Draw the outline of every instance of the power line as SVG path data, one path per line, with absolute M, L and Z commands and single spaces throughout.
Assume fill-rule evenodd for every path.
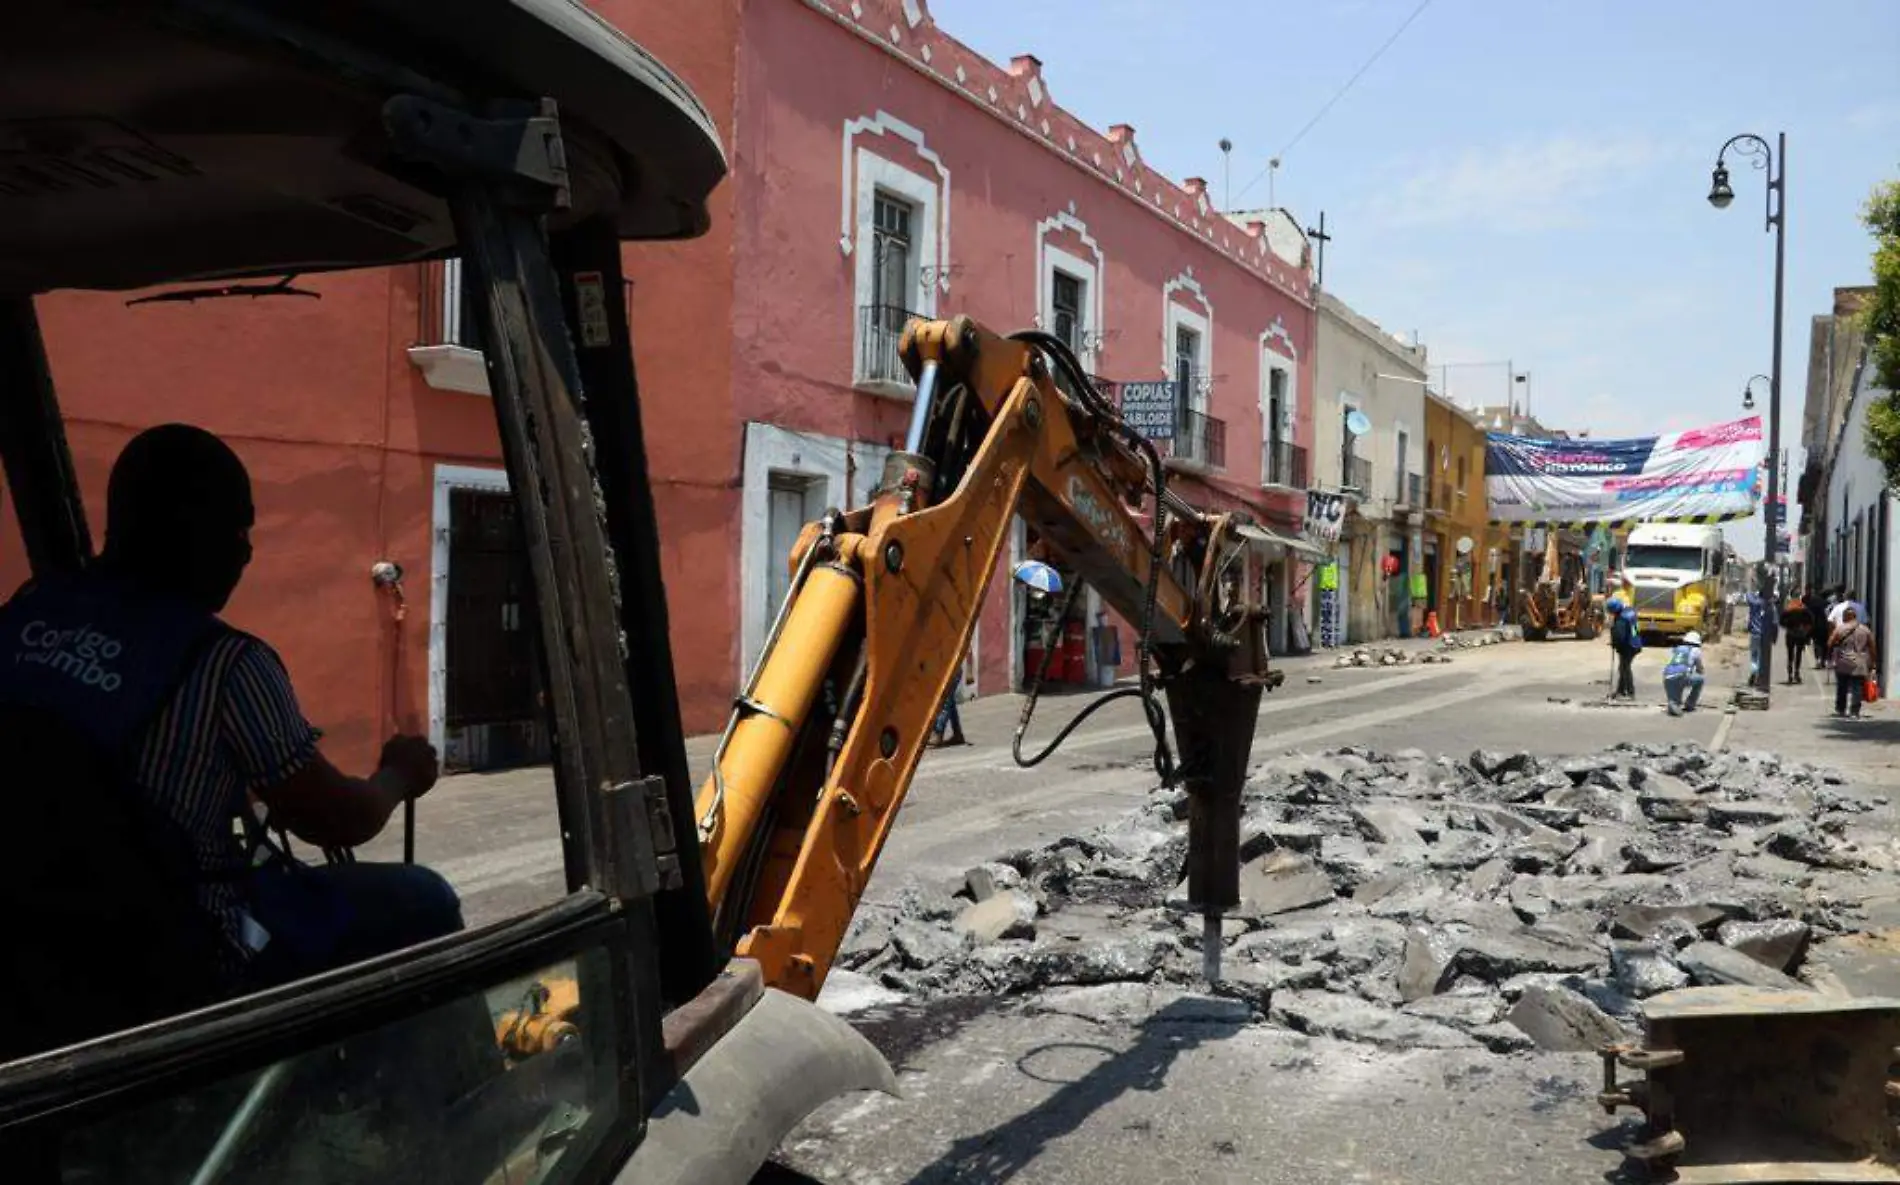
M 1244 186 L 1238 196 L 1242 196 L 1278 165 L 1288 152 L 1301 141 L 1393 45 L 1406 30 L 1431 4 L 1433 0 L 1422 0 L 1415 9 L 1351 76 L 1320 108 L 1271 160 L 1270 164 Z

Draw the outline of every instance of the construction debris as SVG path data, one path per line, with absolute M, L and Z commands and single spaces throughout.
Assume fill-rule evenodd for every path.
M 1586 1050 L 1636 1034 L 1645 998 L 1686 985 L 1745 983 L 1798 991 L 1825 984 L 1829 955 L 1893 894 L 1882 886 L 1900 864 L 1874 803 L 1845 788 L 1839 775 L 1762 753 L 1718 754 L 1682 745 L 1619 747 L 1555 761 L 1522 752 L 1478 751 L 1463 759 L 1350 748 L 1278 757 L 1256 767 L 1244 793 L 1242 904 L 1225 919 L 1222 994 L 1251 1010 L 1256 1021 L 1383 1047 Z M 1039 994 L 1083 984 L 1142 983 L 1200 991 L 1200 917 L 1188 910 L 1181 875 L 1185 847 L 1183 794 L 1169 788 L 1104 828 L 1005 855 L 936 892 L 913 887 L 892 907 L 861 910 L 840 963 L 909 999 Z

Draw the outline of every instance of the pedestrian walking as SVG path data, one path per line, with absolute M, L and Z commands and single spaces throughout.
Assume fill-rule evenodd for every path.
M 1635 610 L 1626 606 L 1620 597 L 1612 597 L 1605 607 L 1613 615 L 1610 633 L 1610 643 L 1617 659 L 1617 669 L 1611 698 L 1634 700 L 1635 696 L 1632 666 L 1634 657 L 1643 648 Z
M 1866 680 L 1871 671 L 1872 633 L 1860 620 L 1856 609 L 1850 604 L 1842 612 L 1840 625 L 1833 631 L 1830 642 L 1836 685 L 1834 716 L 1855 719 L 1860 719 Z
M 1786 652 L 1786 682 L 1791 685 L 1798 685 L 1803 681 L 1801 672 L 1802 660 L 1809 647 L 1814 624 L 1814 620 L 1802 597 L 1795 597 L 1788 602 L 1781 615 L 1780 621 Z
M 1696 710 L 1705 680 L 1705 672 L 1700 633 L 1691 629 L 1684 635 L 1681 641 L 1672 651 L 1663 673 L 1663 678 L 1669 715 L 1676 716 Z
M 1811 642 L 1815 668 L 1819 670 L 1826 657 L 1826 643 L 1828 630 L 1826 626 L 1826 600 L 1823 593 L 1811 588 L 1802 594 L 1802 601 L 1809 614 Z
M 958 706 L 958 685 L 953 683 L 940 707 L 940 711 L 934 723 L 930 742 L 933 747 L 941 747 L 949 745 L 959 746 L 968 744 L 962 728 Z
M 1836 599 L 1827 612 L 1828 622 L 1831 627 L 1839 628 L 1847 611 L 1851 609 L 1864 626 L 1869 626 L 1868 616 L 1864 605 L 1859 602 L 1856 591 L 1852 589 L 1840 589 Z

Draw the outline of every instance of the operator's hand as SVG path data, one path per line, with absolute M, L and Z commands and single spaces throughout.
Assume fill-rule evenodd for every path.
M 399 734 L 390 738 L 383 747 L 380 760 L 380 768 L 392 772 L 401 779 L 410 799 L 419 798 L 433 787 L 439 776 L 438 753 L 426 737 Z

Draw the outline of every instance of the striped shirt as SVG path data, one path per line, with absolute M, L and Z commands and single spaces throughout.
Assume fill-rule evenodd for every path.
M 249 849 L 235 823 L 250 806 L 248 796 L 280 783 L 309 764 L 316 753 L 320 733 L 303 717 L 282 660 L 265 642 L 241 633 L 229 631 L 209 645 L 148 728 L 134 769 L 138 785 L 187 835 L 199 870 L 211 877 L 198 887 L 200 903 L 218 922 L 230 943 L 233 963 L 241 966 L 253 953 L 244 939 L 244 909 L 239 883 L 230 874 L 246 868 Z

